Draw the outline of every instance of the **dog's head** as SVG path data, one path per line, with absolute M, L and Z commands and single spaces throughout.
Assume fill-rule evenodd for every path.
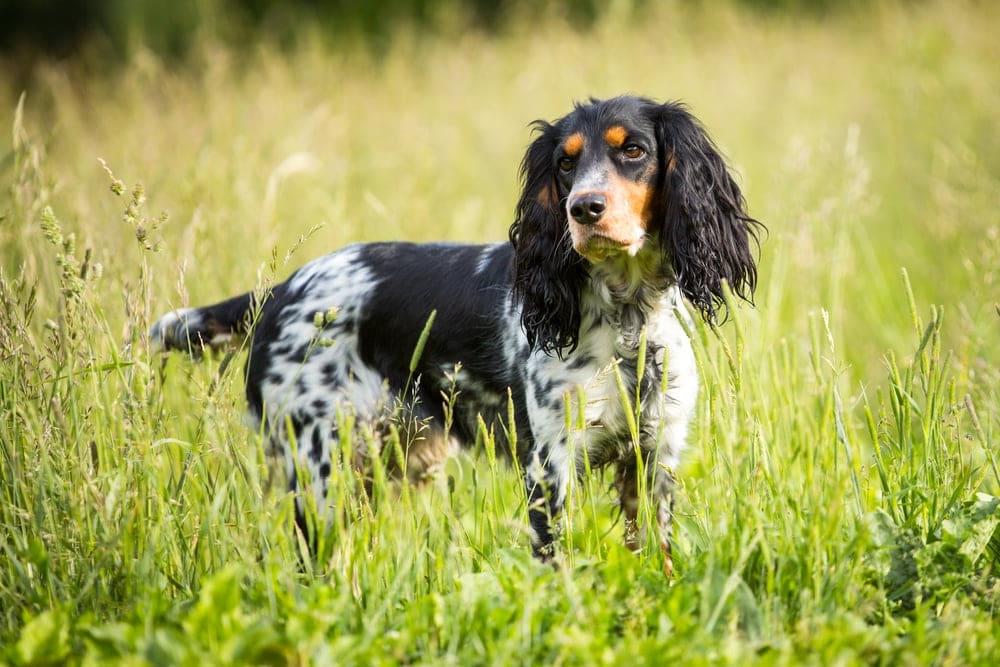
M 711 322 L 724 307 L 723 281 L 740 297 L 750 300 L 757 278 L 752 246 L 758 223 L 747 214 L 745 202 L 721 155 L 699 122 L 679 103 L 659 104 L 644 98 L 620 97 L 577 105 L 572 113 L 552 123 L 538 120 L 534 125 L 538 135 L 529 148 L 521 165 L 522 190 L 509 236 L 515 247 L 514 290 L 522 305 L 522 323 L 531 344 L 558 353 L 576 346 L 580 324 L 579 295 L 591 267 L 602 262 L 634 260 L 641 251 L 658 251 L 687 298 Z

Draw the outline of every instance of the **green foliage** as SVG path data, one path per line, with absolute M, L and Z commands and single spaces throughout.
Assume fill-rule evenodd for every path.
M 995 664 L 1000 654 L 1000 491 L 995 448 L 1000 429 L 1000 208 L 1000 157 L 996 8 L 944 2 L 902 7 L 888 4 L 864 15 L 782 21 L 726 6 L 649 8 L 642 23 L 613 13 L 584 33 L 562 21 L 513 25 L 497 40 L 476 33 L 411 41 L 403 30 L 381 58 L 306 40 L 288 52 L 263 47 L 242 61 L 229 49 L 197 41 L 201 67 L 174 71 L 146 52 L 112 73 L 52 65 L 40 68 L 24 99 L 0 88 L 4 133 L 0 162 L 0 663 L 264 664 L 535 663 Z M 768 223 L 756 309 L 739 308 L 721 331 L 698 325 L 692 333 L 703 383 L 689 451 L 681 467 L 674 581 L 663 580 L 656 553 L 634 555 L 621 546 L 622 528 L 608 480 L 595 474 L 574 481 L 556 570 L 531 559 L 519 473 L 503 463 L 484 425 L 478 450 L 450 461 L 441 477 L 418 487 L 385 481 L 400 456 L 398 438 L 381 444 L 362 428 L 344 430 L 344 458 L 359 449 L 373 455 L 371 481 L 338 465 L 330 482 L 334 512 L 315 558 L 300 559 L 291 497 L 243 418 L 241 354 L 209 356 L 199 364 L 150 356 L 143 333 L 156 313 L 256 287 L 261 292 L 306 259 L 351 241 L 381 238 L 480 240 L 503 238 L 516 195 L 515 171 L 532 118 L 557 116 L 575 98 L 626 90 L 685 99 L 736 163 L 754 215 Z M 337 312 L 316 316 L 317 345 L 338 344 L 324 333 Z
M 504 31 L 520 17 L 538 18 L 548 14 L 564 17 L 580 28 L 588 28 L 610 14 L 628 12 L 634 20 L 640 20 L 647 9 L 655 4 L 645 0 L 621 0 L 612 3 L 593 0 L 380 0 L 372 2 L 297 0 L 98 0 L 70 2 L 63 0 L 23 0 L 0 6 L 0 51 L 71 55 L 97 47 L 108 63 L 139 49 L 148 49 L 165 58 L 184 59 L 203 40 L 220 41 L 235 49 L 265 38 L 287 46 L 296 44 L 304 33 L 319 33 L 333 46 L 346 41 L 383 50 L 390 44 L 394 32 L 407 27 L 416 28 L 425 33 L 437 33 L 458 27 L 495 33 Z M 859 4 L 856 0 L 740 0 L 742 4 L 771 13 L 822 13 Z

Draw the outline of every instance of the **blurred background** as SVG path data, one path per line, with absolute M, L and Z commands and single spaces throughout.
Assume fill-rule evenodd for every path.
M 597 21 L 615 3 L 598 0 L 565 0 L 561 2 L 532 2 L 528 0 L 382 0 L 378 2 L 331 0 L 4 0 L 0 5 L 0 46 L 4 51 L 70 55 L 85 47 L 120 56 L 141 45 L 167 57 L 182 57 L 200 40 L 208 38 L 239 45 L 264 33 L 282 44 L 294 44 L 304 25 L 314 26 L 332 42 L 358 37 L 372 48 L 387 48 L 393 30 L 406 23 L 423 31 L 437 31 L 458 26 L 496 33 L 508 27 L 512 19 L 538 16 L 555 10 L 578 27 L 585 28 Z M 845 4 L 856 4 L 847 0 L 750 0 L 740 0 L 744 5 L 772 12 L 804 11 L 823 12 Z M 634 0 L 616 5 L 638 9 L 657 5 L 649 0 Z
M 0 140 L 9 169 L 19 135 L 37 151 L 38 172 L 14 178 L 26 217 L 9 212 L 0 230 L 7 270 L 52 271 L 36 264 L 37 211 L 50 203 L 79 241 L 103 259 L 109 282 L 125 280 L 137 256 L 130 230 L 120 222 L 99 157 L 128 185 L 142 181 L 152 214 L 169 213 L 169 222 L 156 230 L 160 250 L 150 257 L 157 280 L 150 299 L 158 311 L 182 302 L 208 302 L 254 284 L 264 263 L 278 279 L 309 258 L 356 240 L 389 239 L 481 241 L 504 238 L 517 192 L 516 171 L 534 119 L 559 117 L 577 100 L 630 92 L 687 102 L 707 126 L 740 176 L 753 214 L 767 224 L 758 301 L 764 340 L 809 339 L 819 311 L 826 310 L 849 359 L 878 374 L 885 349 L 901 349 L 913 342 L 901 271 L 907 268 L 920 303 L 946 304 L 957 341 L 983 350 L 995 319 L 1000 141 L 994 128 L 1000 111 L 996 4 L 968 2 L 861 2 L 732 0 L 727 2 L 403 0 L 381 2 L 228 0 L 1 1 L 0 8 L 0 126 L 21 128 Z

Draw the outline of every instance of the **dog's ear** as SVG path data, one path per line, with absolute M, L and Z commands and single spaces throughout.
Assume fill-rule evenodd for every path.
M 509 236 L 515 250 L 513 269 L 513 292 L 521 307 L 521 322 L 531 346 L 560 355 L 575 348 L 578 340 L 580 321 L 579 297 L 586 272 L 582 258 L 572 249 L 565 209 L 557 180 L 554 161 L 559 135 L 558 125 L 536 120 L 533 127 L 538 134 L 527 150 L 520 168 L 521 190 Z
M 662 212 L 661 242 L 671 262 L 681 290 L 709 323 L 714 322 L 720 307 L 724 312 L 723 281 L 727 281 L 733 293 L 751 303 L 757 277 L 755 258 L 760 223 L 748 215 L 744 198 L 720 153 L 697 119 L 679 103 L 657 105 L 653 111 L 660 152 Z

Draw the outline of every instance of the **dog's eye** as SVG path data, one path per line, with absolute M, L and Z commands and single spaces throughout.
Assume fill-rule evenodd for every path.
M 559 159 L 558 164 L 560 170 L 564 172 L 568 172 L 572 170 L 575 164 L 575 159 L 565 156 Z
M 637 159 L 645 155 L 645 151 L 641 147 L 636 144 L 629 144 L 624 147 L 623 152 L 625 157 L 631 159 Z

